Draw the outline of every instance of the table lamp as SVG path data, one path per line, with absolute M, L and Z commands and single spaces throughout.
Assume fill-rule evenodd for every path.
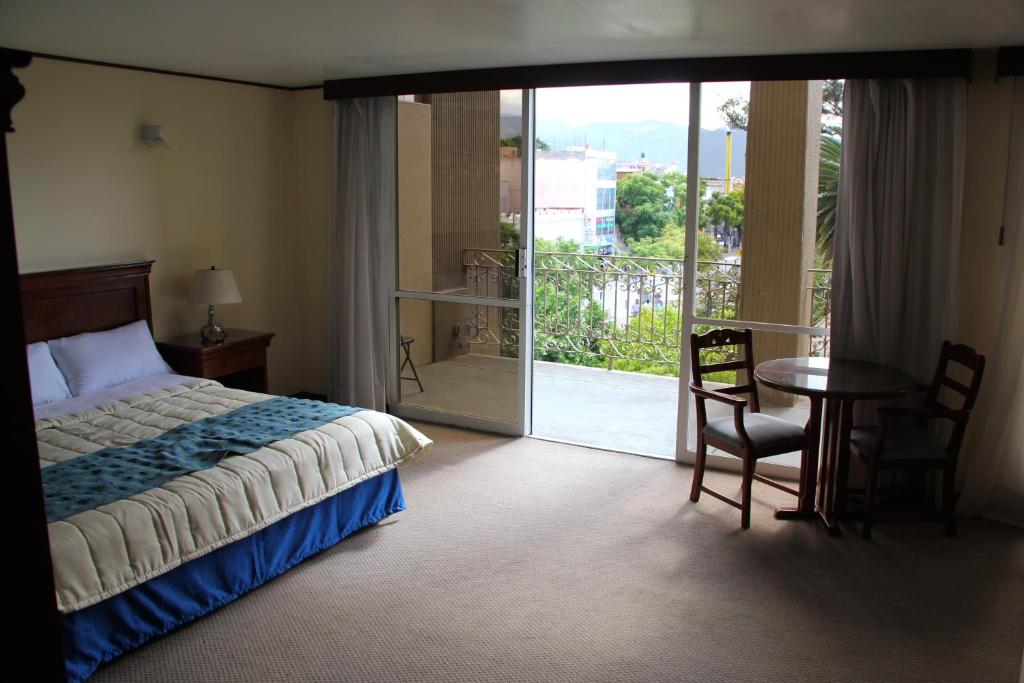
M 208 320 L 206 325 L 200 329 L 200 336 L 202 344 L 222 344 L 227 337 L 226 331 L 215 320 L 215 304 L 240 303 L 242 300 L 231 269 L 219 269 L 213 266 L 208 269 L 200 269 L 195 271 L 193 285 L 190 298 L 191 303 L 208 305 Z

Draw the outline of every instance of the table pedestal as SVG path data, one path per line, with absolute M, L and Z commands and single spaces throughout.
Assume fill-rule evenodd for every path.
M 821 396 L 811 395 L 809 399 L 811 408 L 806 430 L 813 448 L 802 457 L 798 502 L 797 506 L 779 507 L 775 512 L 776 519 L 795 519 L 818 518 L 830 535 L 840 535 L 840 529 L 836 521 L 836 515 L 844 510 L 848 472 L 850 431 L 852 427 L 852 416 L 853 400 L 835 399 L 823 400 Z

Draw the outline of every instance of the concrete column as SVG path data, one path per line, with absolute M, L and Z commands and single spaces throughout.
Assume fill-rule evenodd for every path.
M 752 82 L 751 89 L 746 157 L 745 208 L 738 318 L 751 321 L 801 325 L 809 324 L 807 271 L 814 263 L 822 88 L 822 81 Z M 807 355 L 808 336 L 771 333 L 755 333 L 755 361 Z M 761 395 L 765 403 L 784 404 L 793 402 L 790 395 L 764 390 Z
M 431 104 L 431 168 L 432 200 L 431 204 L 433 280 L 434 291 L 480 294 L 489 292 L 468 291 L 463 260 L 463 249 L 496 249 L 500 242 L 499 217 L 499 145 L 500 93 L 496 91 L 430 94 L 420 97 Z M 434 360 L 440 361 L 465 352 L 452 330 L 472 319 L 476 311 L 485 316 L 489 327 L 498 325 L 496 309 L 471 307 L 466 305 L 438 304 L 435 308 Z M 498 354 L 498 345 L 478 344 L 471 349 L 476 353 Z

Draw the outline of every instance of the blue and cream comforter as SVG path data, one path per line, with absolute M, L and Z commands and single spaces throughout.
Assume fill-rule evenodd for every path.
M 231 389 L 209 380 L 194 380 L 161 391 L 74 414 L 36 421 L 36 426 L 59 610 L 66 613 L 87 607 L 261 529 L 295 511 L 314 504 L 417 455 L 431 443 L 424 435 L 393 415 L 329 404 L 276 397 Z

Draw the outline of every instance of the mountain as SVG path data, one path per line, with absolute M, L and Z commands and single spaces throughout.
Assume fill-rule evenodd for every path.
M 620 161 L 636 161 L 643 152 L 647 161 L 666 163 L 674 161 L 684 170 L 687 156 L 687 126 L 662 121 L 622 122 L 596 122 L 575 126 L 560 120 L 540 120 L 537 125 L 537 136 L 556 150 L 587 144 L 595 148 L 616 152 Z M 700 129 L 701 156 L 698 170 L 701 177 L 723 177 L 725 173 L 725 149 L 726 129 L 714 130 Z M 738 130 L 733 132 L 733 155 L 732 176 L 745 176 L 745 159 L 746 131 Z M 518 134 L 521 129 L 519 116 L 501 116 L 501 137 Z

